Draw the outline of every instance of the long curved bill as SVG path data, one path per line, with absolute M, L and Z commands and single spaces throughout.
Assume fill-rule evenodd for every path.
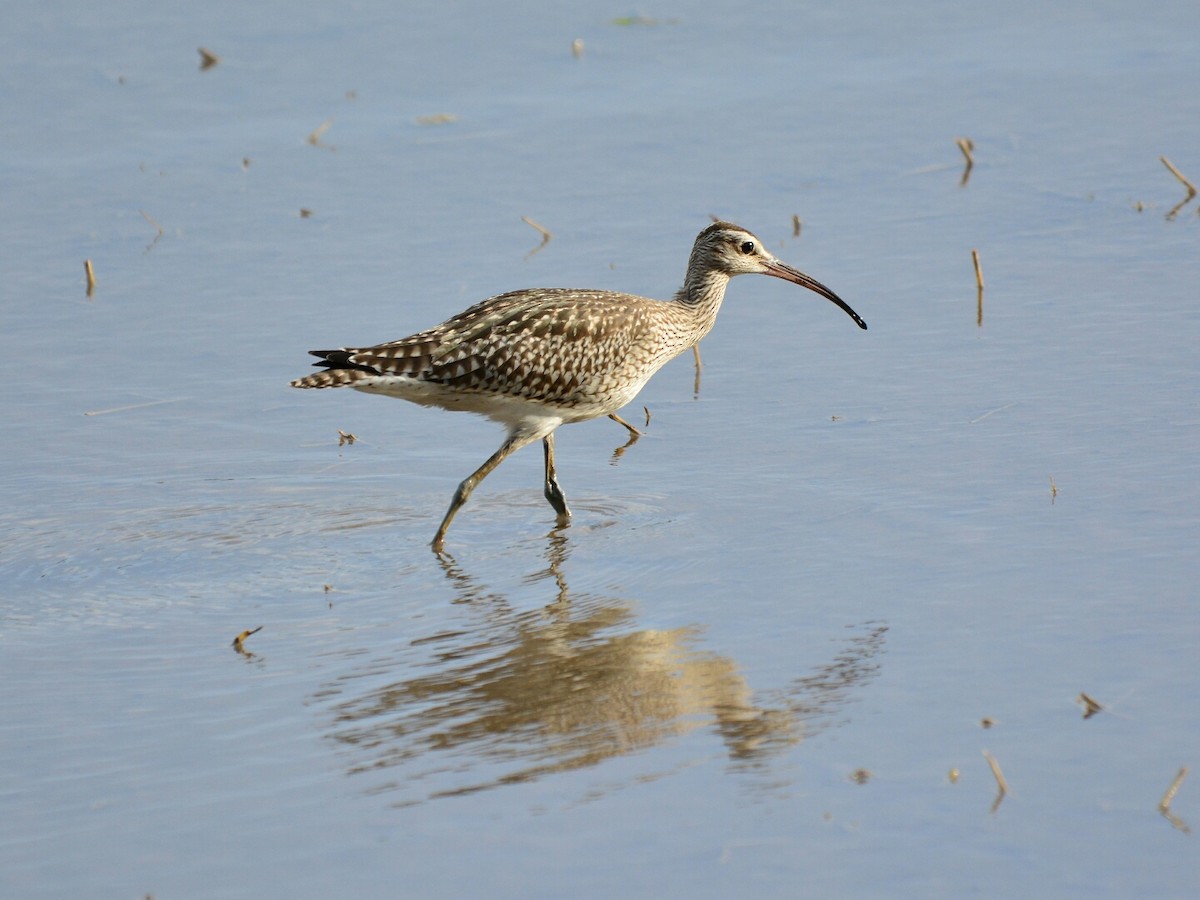
M 828 299 L 848 314 L 861 329 L 866 330 L 868 326 L 862 318 L 844 301 L 830 289 L 804 273 L 776 259 L 764 263 L 767 274 L 797 284 L 814 292 Z

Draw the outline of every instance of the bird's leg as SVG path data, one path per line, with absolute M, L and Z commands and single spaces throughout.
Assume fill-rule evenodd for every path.
M 634 440 L 643 435 L 643 432 L 636 427 L 632 425 L 616 414 L 612 413 L 608 417 L 626 428 L 630 433 L 632 439 Z
M 541 436 L 538 432 L 521 431 L 510 435 L 497 451 L 481 466 L 461 483 L 455 492 L 448 510 L 432 542 L 432 549 L 439 554 L 443 552 L 446 533 L 455 515 L 466 502 L 475 488 L 485 478 L 511 454 Z
M 694 344 L 693 348 L 695 367 L 694 390 L 694 396 L 698 397 L 700 392 L 702 364 L 699 349 L 699 344 Z
M 557 481 L 554 454 L 554 445 L 553 432 L 543 438 L 545 466 L 544 494 L 558 515 L 559 525 L 565 525 L 571 514 L 567 506 L 564 495 Z

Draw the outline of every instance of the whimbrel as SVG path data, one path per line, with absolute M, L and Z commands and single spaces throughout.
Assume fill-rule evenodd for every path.
M 402 398 L 421 405 L 482 414 L 507 426 L 507 436 L 499 449 L 459 485 L 431 544 L 440 554 L 449 525 L 479 483 L 512 453 L 539 439 L 544 445 L 544 493 L 563 526 L 571 515 L 556 476 L 553 433 L 561 425 L 613 414 L 634 399 L 653 374 L 672 358 L 696 345 L 712 329 L 731 276 L 750 273 L 770 275 L 798 284 L 834 302 L 864 330 L 868 325 L 843 300 L 820 282 L 775 258 L 751 232 L 727 222 L 716 222 L 699 233 L 691 253 L 683 286 L 670 302 L 617 292 L 569 289 L 527 289 L 491 297 L 428 330 L 394 341 L 368 347 L 310 351 L 324 370 L 290 382 L 296 388 L 352 387 L 358 390 Z

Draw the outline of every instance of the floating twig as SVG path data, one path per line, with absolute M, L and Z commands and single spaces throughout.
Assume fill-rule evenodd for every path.
M 1081 692 L 1077 698 L 1077 702 L 1081 703 L 1084 707 L 1083 719 L 1088 719 L 1104 709 L 1100 703 L 1085 693 Z
M 458 116 L 450 113 L 441 113 L 432 115 L 418 116 L 415 120 L 418 125 L 439 125 L 452 123 L 458 120 Z
M 242 632 L 232 641 L 232 646 L 240 653 L 245 653 L 244 646 L 244 641 L 250 636 L 262 630 L 262 625 Z
M 338 447 L 348 444 L 352 445 L 359 439 L 355 434 L 346 432 L 339 428 L 338 431 Z
M 304 208 L 302 207 L 299 211 L 299 216 L 306 219 L 312 217 L 313 211 L 309 208 Z
M 1183 766 L 1179 771 L 1158 805 L 1159 812 L 1176 828 L 1186 833 L 1190 833 L 1190 828 L 1183 820 L 1171 813 L 1170 808 L 1172 802 L 1181 785 L 1188 773 L 1188 766 Z
M 970 138 L 960 137 L 956 139 L 956 144 L 965 157 L 966 163 L 960 182 L 960 187 L 967 185 L 974 163 L 973 156 L 974 145 Z
M 1055 503 L 1058 491 L 1056 484 L 1052 476 L 1049 476 L 1050 489 L 1052 500 L 1052 505 Z M 1087 695 L 1081 694 L 1081 698 Z M 1084 718 L 1087 718 L 1086 714 Z
M 220 57 L 216 54 L 204 47 L 199 47 L 198 51 L 201 60 L 199 66 L 200 71 L 206 71 L 217 65 L 220 61 Z
M 1008 794 L 1008 788 L 1006 780 L 994 756 L 986 750 L 982 750 L 983 755 L 987 761 L 998 786 L 998 794 L 991 808 L 993 814 L 999 807 L 1003 799 Z
M 161 225 L 143 210 L 139 210 L 140 214 L 156 229 L 156 234 L 154 238 L 146 247 L 144 252 L 149 253 L 161 238 L 165 232 Z
M 1197 195 L 1197 188 L 1164 156 L 1160 156 L 1160 160 L 1169 171 L 1184 185 L 1187 190 L 1187 194 L 1184 199 L 1169 211 L 1165 217 L 1168 220 L 1172 220 L 1183 206 L 1192 200 Z
M 528 259 L 544 248 L 552 238 L 551 232 L 543 226 L 538 223 L 527 216 L 521 216 L 522 221 L 538 231 L 542 236 L 542 240 L 540 244 L 534 248 L 526 255 L 525 259 Z
M 983 303 L 984 283 L 978 251 L 973 248 L 971 252 L 977 287 L 977 326 L 982 326 L 983 316 Z
M 800 217 L 793 213 L 792 218 L 793 238 L 797 238 L 801 235 L 802 223 Z
M 322 140 L 323 135 L 330 129 L 333 123 L 333 119 L 327 119 L 315 128 L 306 138 L 306 142 L 314 146 L 334 150 L 333 146 L 325 144 Z
M 96 284 L 96 280 L 92 261 L 89 259 L 85 259 L 84 264 L 86 279 L 86 296 L 90 299 L 94 294 Z

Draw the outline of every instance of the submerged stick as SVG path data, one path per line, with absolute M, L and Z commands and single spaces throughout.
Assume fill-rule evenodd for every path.
M 977 326 L 981 326 L 983 319 L 983 300 L 984 284 L 978 251 L 973 248 L 971 252 L 977 286 Z

